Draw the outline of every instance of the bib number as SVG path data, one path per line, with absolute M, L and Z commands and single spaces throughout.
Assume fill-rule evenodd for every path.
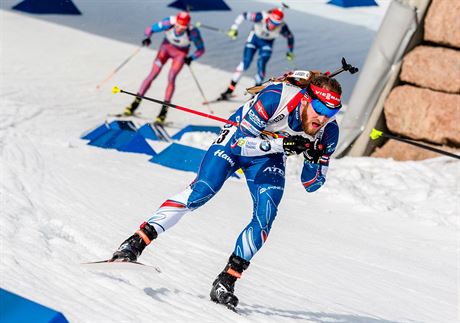
M 234 127 L 228 128 L 223 128 L 220 133 L 218 137 L 214 140 L 213 144 L 225 146 L 233 135 L 237 129 L 237 128 L 233 126 Z

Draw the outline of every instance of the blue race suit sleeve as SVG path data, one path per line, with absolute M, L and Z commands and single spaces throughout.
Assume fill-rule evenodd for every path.
M 287 24 L 284 24 L 281 30 L 281 34 L 287 39 L 287 44 L 289 52 L 293 52 L 294 48 L 294 36 L 288 27 Z
M 156 23 L 152 24 L 151 28 L 152 32 L 153 33 L 167 30 L 173 26 L 173 24 L 171 21 L 170 17 L 167 17 Z
M 317 190 L 325 183 L 326 179 L 326 175 L 329 164 L 330 157 L 334 152 L 336 148 L 338 142 L 339 136 L 339 130 L 338 125 L 336 121 L 332 121 L 325 126 L 324 132 L 321 141 L 325 148 L 325 153 L 320 159 L 319 163 L 311 163 L 305 160 L 304 163 L 301 175 L 301 181 L 304 187 L 307 192 L 313 192 Z
M 254 22 L 258 22 L 262 20 L 263 18 L 263 13 L 261 12 L 244 12 L 243 15 L 244 19 L 250 21 Z
M 164 18 L 164 19 L 158 22 L 153 24 L 145 29 L 144 33 L 147 37 L 151 37 L 153 33 L 167 30 L 173 26 L 173 25 L 169 16 L 168 18 Z
M 281 96 L 282 84 L 278 85 L 271 85 L 258 94 L 245 115 L 241 116 L 241 120 L 232 138 L 231 147 L 234 154 L 242 156 L 257 156 L 275 153 L 284 153 L 282 142 L 283 138 L 273 138 L 264 137 L 263 132 L 267 125 L 267 121 L 272 117 L 278 107 Z
M 195 60 L 204 54 L 205 50 L 204 43 L 199 31 L 197 28 L 193 27 L 194 28 L 191 28 L 189 32 L 189 36 L 191 40 L 194 44 L 196 48 L 195 52 L 191 55 L 192 60 Z
M 245 20 L 253 22 L 258 22 L 262 20 L 263 19 L 263 15 L 262 12 L 244 12 L 240 14 L 239 14 L 235 20 L 231 28 L 232 29 L 238 29 L 239 25 Z
M 148 37 L 152 36 L 153 33 L 157 33 L 158 32 L 167 30 L 173 26 L 174 25 L 171 21 L 171 17 L 167 17 L 169 18 L 165 18 L 162 20 L 153 24 L 154 25 L 149 26 L 145 29 L 144 34 Z

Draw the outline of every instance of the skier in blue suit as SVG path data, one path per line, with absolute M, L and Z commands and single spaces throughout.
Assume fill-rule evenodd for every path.
M 226 266 L 213 283 L 210 296 L 213 301 L 234 308 L 239 303 L 234 293 L 234 284 L 248 266 L 252 257 L 261 249 L 269 234 L 285 187 L 285 162 L 288 154 L 303 154 L 304 160 L 301 175 L 301 182 L 307 192 L 314 192 L 325 183 L 329 159 L 337 146 L 339 131 L 334 115 L 338 112 L 341 106 L 341 88 L 339 83 L 326 75 L 307 71 L 296 71 L 254 89 L 255 96 L 236 111 L 230 118 L 231 124 L 226 124 L 205 155 L 195 180 L 182 192 L 166 200 L 155 213 L 144 222 L 136 233 L 123 242 L 113 256 L 112 261 L 135 261 L 147 245 L 178 222 L 185 214 L 202 206 L 218 192 L 226 180 L 239 168 L 243 169 L 253 201 L 252 219 L 240 234 Z
M 247 39 L 243 53 L 243 59 L 237 67 L 233 75 L 230 83 L 228 87 L 221 95 L 219 100 L 227 100 L 233 92 L 237 83 L 241 78 L 244 71 L 248 70 L 253 59 L 257 51 L 259 52 L 259 57 L 257 61 L 257 73 L 255 76 L 255 85 L 258 86 L 264 81 L 266 69 L 266 65 L 270 59 L 275 39 L 281 35 L 287 39 L 287 47 L 286 58 L 291 62 L 294 58 L 294 37 L 284 20 L 284 12 L 279 8 L 275 8 L 271 10 L 259 12 L 244 12 L 237 17 L 227 34 L 233 39 L 237 38 L 239 25 L 245 20 L 253 22 L 253 27 Z

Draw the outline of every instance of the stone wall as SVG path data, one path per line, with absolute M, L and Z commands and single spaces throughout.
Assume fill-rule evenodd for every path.
M 425 19 L 424 40 L 427 41 L 456 48 L 460 48 L 460 21 L 459 17 L 460 11 L 460 1 L 456 0 L 433 0 Z
M 401 84 L 393 89 L 385 101 L 384 112 L 388 129 L 391 133 L 410 138 L 425 144 L 432 144 L 439 148 L 453 152 L 460 152 L 460 17 L 460 0 L 433 0 L 425 18 L 424 41 L 407 54 L 403 59 L 400 76 Z M 441 155 L 392 140 L 389 140 L 371 155 L 375 157 L 393 158 L 397 160 L 416 160 L 437 157 Z
M 393 133 L 414 139 L 436 144 L 450 144 L 454 146 L 460 146 L 460 94 L 449 94 L 409 85 L 403 85 L 394 88 L 386 100 L 384 110 L 387 126 Z
M 460 50 L 438 47 L 420 45 L 414 49 L 404 57 L 400 77 L 402 81 L 413 84 L 420 87 L 427 88 L 443 92 L 456 93 L 460 92 Z

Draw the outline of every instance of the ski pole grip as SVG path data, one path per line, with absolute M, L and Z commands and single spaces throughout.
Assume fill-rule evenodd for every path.
M 373 128 L 370 134 L 370 138 L 373 140 L 375 140 L 381 137 L 383 133 L 383 132 L 378 130 L 374 128 Z

